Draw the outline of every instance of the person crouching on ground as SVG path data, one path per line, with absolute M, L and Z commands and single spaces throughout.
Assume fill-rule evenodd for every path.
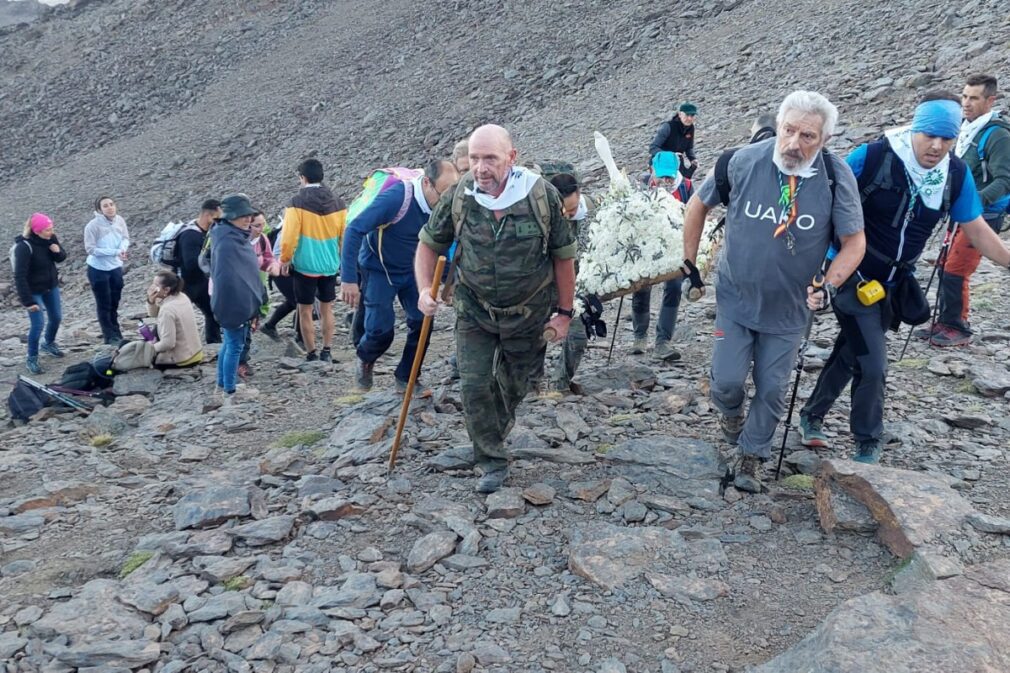
M 56 264 L 65 260 L 66 254 L 55 235 L 53 221 L 46 214 L 34 213 L 26 223 L 22 235 L 15 239 L 13 266 L 15 288 L 22 305 L 27 309 L 30 323 L 26 367 L 33 375 L 44 372 L 37 361 L 40 350 L 54 357 L 64 357 L 63 352 L 56 343 L 56 335 L 61 324 L 62 314 L 59 280 Z M 45 341 L 39 345 L 45 328 Z
M 197 325 L 192 301 L 183 291 L 185 282 L 172 271 L 161 271 L 156 274 L 147 292 L 147 303 L 148 315 L 157 319 L 156 328 L 156 339 L 154 343 L 155 358 L 154 363 L 156 367 L 163 368 L 175 367 L 180 368 L 192 366 L 203 361 L 203 346 Z

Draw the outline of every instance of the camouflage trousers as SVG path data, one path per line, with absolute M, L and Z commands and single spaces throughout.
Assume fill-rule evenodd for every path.
M 567 337 L 563 343 L 550 381 L 551 387 L 555 390 L 567 391 L 584 355 L 588 345 L 588 338 L 581 320 L 575 319 L 571 324 Z
M 494 315 L 483 307 L 470 289 L 461 284 L 457 288 L 454 304 L 457 316 L 455 334 L 461 393 L 466 427 L 473 446 L 475 462 L 484 469 L 506 465 L 508 456 L 504 441 L 514 425 L 516 409 L 528 393 L 534 388 L 543 369 L 546 347 L 542 334 L 556 300 L 556 291 L 553 285 L 539 293 L 526 303 L 525 310 L 521 315 Z

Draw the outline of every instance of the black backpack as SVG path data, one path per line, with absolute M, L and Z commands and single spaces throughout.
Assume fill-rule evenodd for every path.
M 40 391 L 30 386 L 22 380 L 18 380 L 8 397 L 7 404 L 11 415 L 13 419 L 26 422 L 37 413 L 49 404 L 49 398 Z
M 69 366 L 63 373 L 59 385 L 61 389 L 73 391 L 84 391 L 103 390 L 111 387 L 114 382 L 111 366 L 114 355 L 103 355 L 95 358 L 91 361 L 85 361 Z

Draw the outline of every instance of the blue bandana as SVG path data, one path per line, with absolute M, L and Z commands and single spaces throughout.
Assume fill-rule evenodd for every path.
M 929 135 L 949 139 L 955 139 L 959 134 L 962 118 L 961 106 L 957 103 L 949 100 L 934 100 L 920 104 L 916 109 L 911 126 L 912 132 L 919 132 Z

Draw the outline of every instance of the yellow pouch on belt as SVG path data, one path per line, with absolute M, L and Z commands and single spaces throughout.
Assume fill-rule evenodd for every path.
M 870 281 L 862 281 L 857 286 L 857 295 L 859 302 L 865 306 L 870 306 L 882 300 L 886 295 L 886 291 L 880 282 L 875 279 Z

